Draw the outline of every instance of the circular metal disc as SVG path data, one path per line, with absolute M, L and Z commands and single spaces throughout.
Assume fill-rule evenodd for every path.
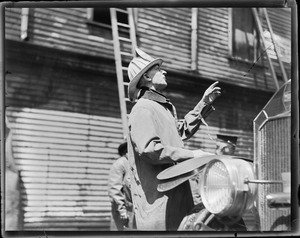
M 209 155 L 207 156 L 199 157 L 183 161 L 184 162 L 179 162 L 179 163 L 164 170 L 157 175 L 157 179 L 161 180 L 168 179 L 187 173 L 193 171 L 193 170 L 205 165 L 209 162 L 214 159 L 227 158 L 248 160 L 249 159 L 242 158 L 237 156 L 223 155 Z
M 175 177 L 176 178 L 167 179 L 160 181 L 160 182 L 157 187 L 157 190 L 160 192 L 164 192 L 172 189 L 186 181 L 196 175 L 196 171 L 192 171 L 185 174 Z
M 200 157 L 187 160 L 186 160 L 168 168 L 164 170 L 157 175 L 157 179 L 162 180 L 172 178 L 189 172 L 206 164 L 210 161 L 218 157 L 217 155 L 210 155 L 208 156 Z

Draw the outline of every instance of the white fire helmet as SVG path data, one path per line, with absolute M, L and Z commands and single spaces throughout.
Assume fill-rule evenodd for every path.
M 136 98 L 137 94 L 139 90 L 137 87 L 137 85 L 139 81 L 143 74 L 153 66 L 155 65 L 159 65 L 160 66 L 163 62 L 163 60 L 159 58 L 155 59 L 150 56 L 141 50 L 137 48 L 136 49 L 136 57 L 133 58 L 130 63 L 128 67 L 128 75 L 130 82 L 128 88 L 128 94 L 130 101 L 134 101 Z

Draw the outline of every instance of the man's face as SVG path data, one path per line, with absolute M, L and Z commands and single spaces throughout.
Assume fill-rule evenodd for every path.
M 147 72 L 149 76 L 152 80 L 152 84 L 154 88 L 158 91 L 161 91 L 166 88 L 167 84 L 166 80 L 166 76 L 167 72 L 165 70 L 159 69 L 161 68 L 157 65 L 155 65 Z
M 216 149 L 215 153 L 218 155 L 233 155 L 235 150 L 234 146 L 231 145 L 227 143 L 221 142 L 217 142 L 216 145 Z

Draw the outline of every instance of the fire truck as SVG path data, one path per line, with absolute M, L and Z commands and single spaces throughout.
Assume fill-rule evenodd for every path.
M 167 169 L 161 172 L 158 176 L 161 182 L 158 189 L 164 191 L 170 189 L 197 174 L 200 174 L 200 179 L 199 188 L 202 200 L 202 209 L 197 210 L 191 215 L 183 220 L 180 229 L 185 230 L 233 230 L 237 227 L 236 224 L 240 223 L 245 212 L 251 209 L 256 211 L 258 222 L 258 230 L 263 231 L 291 231 L 291 79 L 277 91 L 260 112 L 253 121 L 254 125 L 254 157 L 253 162 L 241 157 L 225 155 L 214 155 L 208 156 L 202 159 L 197 158 L 192 161 L 185 161 Z

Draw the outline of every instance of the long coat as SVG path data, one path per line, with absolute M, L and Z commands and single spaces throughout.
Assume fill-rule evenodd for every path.
M 110 173 L 108 184 L 108 193 L 111 201 L 112 213 L 111 230 L 124 230 L 124 225 L 131 229 L 135 227 L 133 227 L 133 218 L 132 201 L 130 189 L 130 183 L 129 164 L 128 160 L 126 156 L 122 156 L 116 160 L 113 164 L 111 168 Z M 128 224 L 124 224 L 124 220 L 123 222 L 120 218 L 120 214 L 127 214 L 129 219 Z
M 128 153 L 131 175 L 131 189 L 137 228 L 139 230 L 176 230 L 184 216 L 189 213 L 194 205 L 190 186 L 188 181 L 169 191 L 165 192 L 157 192 L 158 181 L 157 176 L 163 170 L 177 162 L 184 160 L 193 158 L 192 150 L 184 149 L 183 140 L 190 138 L 197 130 L 201 122 L 201 116 L 205 117 L 212 110 L 203 110 L 206 106 L 200 101 L 194 109 L 188 113 L 183 121 L 177 121 L 175 108 L 163 95 L 151 90 L 147 90 L 142 92 L 142 96 L 137 102 L 132 109 L 129 119 Z M 208 112 L 203 116 L 203 111 Z

